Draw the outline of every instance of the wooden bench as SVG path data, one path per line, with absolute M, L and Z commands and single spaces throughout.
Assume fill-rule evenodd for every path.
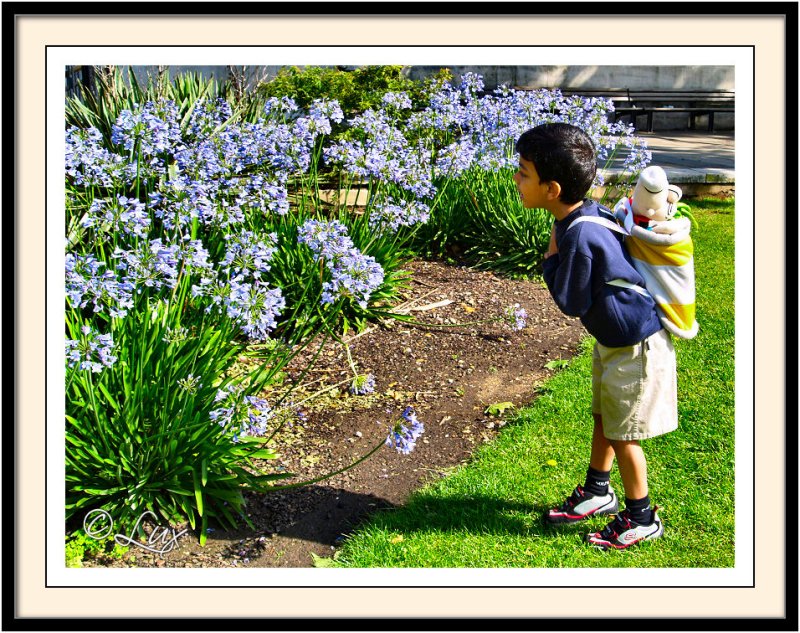
M 611 100 L 615 106 L 613 122 L 627 117 L 635 127 L 639 116 L 646 116 L 646 124 L 644 131 L 653 132 L 653 116 L 657 113 L 685 113 L 689 115 L 689 129 L 696 129 L 697 118 L 704 115 L 708 116 L 708 131 L 714 131 L 716 113 L 733 113 L 735 109 L 735 95 L 734 91 L 718 90 L 642 90 L 620 89 L 603 90 L 561 89 L 562 94 L 566 96 L 602 97 Z

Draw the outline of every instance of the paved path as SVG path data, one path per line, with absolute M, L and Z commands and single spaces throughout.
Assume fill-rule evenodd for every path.
M 689 187 L 701 194 L 704 189 L 728 185 L 732 187 L 735 183 L 734 132 L 676 131 L 664 131 L 649 133 L 637 133 L 646 142 L 653 155 L 650 164 L 663 167 L 667 173 L 670 182 L 683 186 Z M 614 172 L 621 168 L 622 157 L 612 162 L 610 172 Z
M 639 134 L 647 143 L 653 154 L 652 164 L 664 167 L 668 174 L 688 176 L 706 175 L 719 177 L 716 181 L 723 182 L 722 178 L 728 176 L 733 181 L 735 164 L 734 159 L 734 133 L 672 132 Z

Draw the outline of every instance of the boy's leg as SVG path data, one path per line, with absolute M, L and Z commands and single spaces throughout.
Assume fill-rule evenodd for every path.
M 647 482 L 647 469 L 644 453 L 638 441 L 627 441 L 611 440 L 614 449 L 625 491 L 625 510 L 617 515 L 602 531 L 588 534 L 586 538 L 587 542 L 603 549 L 624 549 L 642 541 L 658 538 L 663 534 L 663 525 L 656 513 L 657 507 L 651 510 Z
M 614 449 L 611 443 L 604 435 L 601 415 L 594 413 L 594 425 L 591 454 L 590 459 L 590 466 L 598 471 L 610 471 L 612 467 L 615 453 Z
M 616 513 L 620 507 L 615 493 L 609 487 L 609 476 L 614 457 L 614 452 L 612 446 L 603 434 L 601 415 L 594 414 L 594 423 L 590 463 L 584 486 L 578 486 L 560 507 L 551 509 L 545 514 L 545 520 L 549 523 L 557 524 L 564 523 L 571 523 L 582 520 L 594 515 L 604 515 Z
M 642 499 L 648 495 L 647 468 L 644 452 L 638 440 L 623 441 L 613 439 L 610 443 L 616 456 L 626 498 L 631 499 Z
M 601 415 L 594 413 L 594 424 L 589 467 L 587 471 L 583 490 L 592 495 L 606 496 L 609 490 L 610 474 L 614 458 L 614 451 L 610 443 L 604 435 Z
M 607 475 L 611 468 L 616 455 L 625 494 L 628 510 L 633 504 L 636 516 L 648 524 L 650 520 L 647 475 L 647 466 L 644 452 L 639 441 L 608 440 L 603 433 L 602 418 L 599 414 L 594 414 L 595 423 L 593 436 L 590 466 L 590 474 L 594 473 Z M 587 475 L 587 488 L 589 479 Z

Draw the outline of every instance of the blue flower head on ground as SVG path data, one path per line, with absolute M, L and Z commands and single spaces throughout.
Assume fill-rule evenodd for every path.
M 355 395 L 364 395 L 375 392 L 375 379 L 373 374 L 360 374 L 355 377 L 351 383 L 350 388 L 351 393 Z
M 527 311 L 517 303 L 516 303 L 506 308 L 504 315 L 504 320 L 513 331 L 519 331 L 525 328 L 527 321 Z
M 402 413 L 400 419 L 396 421 L 389 431 L 385 444 L 394 448 L 401 454 L 408 454 L 414 450 L 417 441 L 424 431 L 424 424 L 418 420 L 413 407 L 409 406 Z

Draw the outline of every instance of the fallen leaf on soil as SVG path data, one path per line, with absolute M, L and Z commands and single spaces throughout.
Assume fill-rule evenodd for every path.
M 335 567 L 335 562 L 333 558 L 321 557 L 317 555 L 310 551 L 313 567 L 319 568 L 330 567 Z
M 446 306 L 452 303 L 453 301 L 449 299 L 437 302 L 428 304 L 421 306 L 417 306 L 408 308 L 409 311 L 428 311 L 437 308 Z
M 489 415 L 493 415 L 498 416 L 505 412 L 506 409 L 513 408 L 513 402 L 503 402 L 490 405 L 485 411 Z

